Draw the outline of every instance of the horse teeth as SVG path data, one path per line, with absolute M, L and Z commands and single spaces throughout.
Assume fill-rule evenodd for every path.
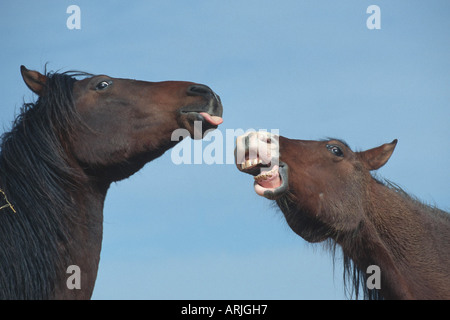
M 272 170 L 260 173 L 260 174 L 254 177 L 254 178 L 257 182 L 263 180 L 265 180 L 271 178 L 276 174 L 276 170 L 272 169 Z
M 243 170 L 255 167 L 256 166 L 263 163 L 259 158 L 255 158 L 257 159 L 252 159 L 246 160 L 240 164 L 241 171 L 242 170 Z

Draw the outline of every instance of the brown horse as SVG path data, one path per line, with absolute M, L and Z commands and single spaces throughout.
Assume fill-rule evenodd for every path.
M 450 299 L 450 215 L 444 211 L 423 204 L 391 183 L 384 183 L 375 179 L 370 172 L 383 166 L 393 153 L 397 140 L 363 152 L 353 152 L 345 142 L 339 140 L 313 141 L 294 140 L 265 133 L 250 133 L 237 138 L 236 163 L 239 170 L 255 176 L 254 189 L 260 195 L 276 201 L 292 230 L 309 242 L 326 242 L 334 254 L 337 244 L 342 248 L 344 257 L 344 282 L 352 286 L 351 294 L 355 293 L 357 299 L 360 286 L 362 286 L 365 299 Z M 373 285 L 375 270 L 368 266 L 377 266 L 381 283 L 377 287 Z
M 219 98 L 208 86 L 187 82 L 148 82 L 71 72 L 41 74 L 21 66 L 21 72 L 26 85 L 39 96 L 37 102 L 25 104 L 14 123 L 11 131 L 4 134 L 1 142 L 0 166 L 0 299 L 87 299 L 91 297 L 97 274 L 102 238 L 103 207 L 107 191 L 111 183 L 128 177 L 175 145 L 178 141 L 171 141 L 172 132 L 180 127 L 188 130 L 191 136 L 200 124 L 203 131 L 215 128 L 222 122 L 222 106 Z

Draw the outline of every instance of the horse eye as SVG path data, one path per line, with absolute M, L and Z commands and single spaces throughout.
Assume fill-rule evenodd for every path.
M 112 81 L 101 81 L 100 84 L 99 82 L 95 88 L 97 90 L 103 90 L 107 88 L 108 86 L 112 84 Z
M 344 155 L 342 151 L 338 146 L 334 145 L 328 145 L 326 146 L 329 151 L 335 155 L 339 157 L 343 157 Z

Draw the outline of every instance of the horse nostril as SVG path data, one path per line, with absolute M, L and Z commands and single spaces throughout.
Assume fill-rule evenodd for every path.
M 213 92 L 208 86 L 199 84 L 195 84 L 195 85 L 190 86 L 187 91 L 188 95 L 198 95 L 206 97 L 211 96 L 215 95 L 214 94 Z

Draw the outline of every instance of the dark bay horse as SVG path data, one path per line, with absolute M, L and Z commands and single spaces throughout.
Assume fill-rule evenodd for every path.
M 261 132 L 245 134 L 237 139 L 236 164 L 239 170 L 255 176 L 254 189 L 260 195 L 276 201 L 292 230 L 309 242 L 324 242 L 334 255 L 337 246 L 342 248 L 344 259 L 344 282 L 357 299 L 362 286 L 364 299 L 450 299 L 450 215 L 440 209 L 423 204 L 393 184 L 375 179 L 370 172 L 383 166 L 393 153 L 397 140 L 363 152 L 353 152 L 345 142 L 338 140 L 314 141 L 294 140 Z M 369 270 L 369 266 L 379 267 L 380 285 L 374 288 L 370 278 L 374 272 Z
M 172 132 L 179 128 L 186 128 L 192 136 L 195 128 L 194 122 L 201 125 L 203 131 L 216 128 L 222 121 L 222 105 L 218 96 L 207 86 L 189 82 L 148 82 L 71 72 L 41 74 L 21 66 L 21 72 L 25 83 L 38 97 L 36 103 L 25 103 L 9 132 L 3 134 L 1 145 L 0 166 L 0 299 L 87 299 L 91 297 L 97 274 L 102 238 L 103 207 L 107 191 L 111 183 L 128 177 L 175 145 L 178 141 L 171 141 Z M 72 272 L 68 267 L 74 265 L 79 267 L 80 289 L 68 287 L 68 279 Z

